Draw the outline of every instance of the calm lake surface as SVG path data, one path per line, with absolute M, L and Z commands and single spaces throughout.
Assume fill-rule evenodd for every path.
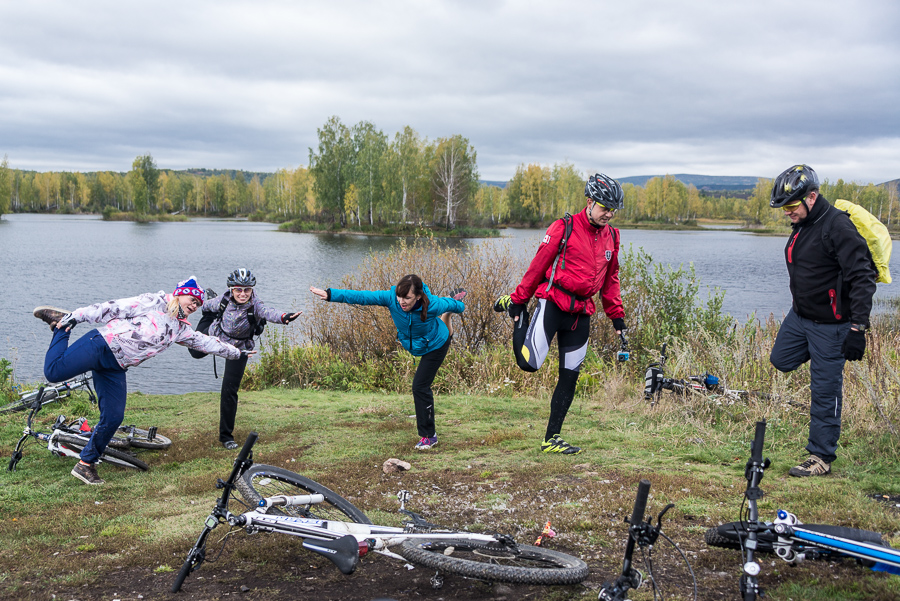
M 0 251 L 8 294 L 0 312 L 0 356 L 13 362 L 17 381 L 41 382 L 43 359 L 51 335 L 47 326 L 30 314 L 35 306 L 46 304 L 72 309 L 97 302 L 163 290 L 170 292 L 178 281 L 195 274 L 202 285 L 224 292 L 226 276 L 238 266 L 250 267 L 259 281 L 258 292 L 268 305 L 280 311 L 305 310 L 315 299 L 307 290 L 312 285 L 323 287 L 338 284 L 344 274 L 353 272 L 368 253 L 388 250 L 396 241 L 385 237 L 282 233 L 273 224 L 228 220 L 198 219 L 183 223 L 157 223 L 103 222 L 99 217 L 20 214 L 0 218 Z M 693 265 L 702 283 L 726 290 L 724 309 L 741 321 L 774 313 L 779 319 L 791 305 L 783 253 L 786 236 L 766 237 L 719 229 L 692 232 L 621 230 L 622 251 L 641 248 L 658 263 Z M 211 360 L 191 360 L 184 348 L 174 348 L 128 371 L 129 390 L 153 394 L 176 394 L 194 391 L 218 391 L 221 383 L 213 377 Z M 524 270 L 543 235 L 543 230 L 506 230 L 504 240 L 450 240 L 450 244 L 507 244 L 521 252 Z M 879 285 L 876 297 L 896 296 L 895 285 Z M 892 266 L 892 277 L 900 278 L 897 260 Z M 89 329 L 82 323 L 74 333 L 78 337 Z

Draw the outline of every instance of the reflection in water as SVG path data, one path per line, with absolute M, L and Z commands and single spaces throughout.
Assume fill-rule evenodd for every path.
M 250 267 L 257 277 L 259 294 L 268 305 L 282 311 L 307 309 L 314 299 L 308 291 L 310 285 L 326 287 L 339 284 L 344 274 L 354 272 L 367 253 L 387 251 L 397 239 L 375 236 L 346 236 L 282 233 L 272 224 L 230 220 L 197 219 L 186 223 L 155 223 L 103 222 L 96 216 L 6 215 L 0 222 L 0 256 L 8 258 L 7 296 L 0 320 L 3 336 L 0 355 L 14 362 L 18 380 L 28 382 L 42 379 L 43 356 L 51 336 L 46 326 L 30 314 L 35 305 L 48 304 L 70 309 L 89 304 L 159 290 L 171 291 L 178 281 L 195 274 L 202 285 L 224 292 L 226 275 L 238 267 Z M 721 230 L 690 232 L 622 230 L 623 253 L 640 247 L 658 263 L 693 264 L 702 283 L 726 289 L 725 310 L 743 321 L 755 311 L 757 316 L 780 315 L 791 305 L 782 253 L 785 237 L 763 237 Z M 129 390 L 150 393 L 180 393 L 192 391 L 217 391 L 221 384 L 213 376 L 212 359 L 193 360 L 184 348 L 176 347 L 128 372 Z M 447 244 L 506 244 L 521 258 L 523 273 L 543 234 L 543 230 L 506 230 L 506 239 L 452 240 Z M 78 337 L 91 328 L 81 323 L 74 332 Z M 878 295 L 890 296 L 880 285 Z

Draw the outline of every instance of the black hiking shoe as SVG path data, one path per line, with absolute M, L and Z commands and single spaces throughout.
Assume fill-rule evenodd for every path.
M 226 441 L 222 442 L 223 447 L 228 450 L 233 450 L 238 448 L 238 444 L 233 440 L 228 440 L 230 441 Z
M 69 314 L 70 312 L 51 306 L 40 306 L 33 309 L 33 314 L 36 318 L 40 319 L 51 326 L 51 331 L 61 319 Z
M 105 483 L 98 475 L 94 464 L 85 464 L 79 461 L 71 472 L 71 474 L 86 484 L 91 485 L 101 485 Z

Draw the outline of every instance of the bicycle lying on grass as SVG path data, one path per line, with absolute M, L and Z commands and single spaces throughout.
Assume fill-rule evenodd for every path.
M 392 558 L 426 566 L 440 571 L 431 582 L 438 589 L 442 582 L 441 571 L 488 581 L 523 584 L 577 584 L 588 576 L 588 564 L 577 558 L 544 548 L 517 544 L 509 535 L 483 534 L 446 529 L 430 523 L 417 514 L 403 508 L 410 493 L 400 492 L 401 512 L 410 518 L 403 527 L 373 525 L 365 514 L 345 499 L 321 484 L 290 471 L 269 465 L 253 464 L 251 450 L 258 436 L 254 431 L 247 439 L 238 456 L 228 479 L 217 484 L 223 491 L 171 587 L 172 592 L 179 591 L 186 577 L 205 561 L 208 535 L 221 524 L 244 529 L 249 533 L 269 532 L 301 537 L 303 548 L 328 558 L 344 575 L 354 572 L 361 556 L 370 551 Z M 253 507 L 241 514 L 233 514 L 228 507 L 235 487 Z
M 644 576 L 633 567 L 633 557 L 636 546 L 640 551 L 648 572 L 655 600 L 658 593 L 663 597 L 653 571 L 652 554 L 653 548 L 659 536 L 663 536 L 679 553 L 687 566 L 693 581 L 693 600 L 697 598 L 696 579 L 689 562 L 684 554 L 672 540 L 662 533 L 661 522 L 664 515 L 675 504 L 667 504 L 657 517 L 657 526 L 652 526 L 652 516 L 643 522 L 651 485 L 648 480 L 642 479 L 639 484 L 637 494 L 629 524 L 629 536 L 625 551 L 622 571 L 616 580 L 604 584 L 598 595 L 599 601 L 627 601 L 629 590 L 640 588 L 644 581 Z
M 83 374 L 75 378 L 58 384 L 50 384 L 34 390 L 20 392 L 17 399 L 4 405 L 0 406 L 0 414 L 24 411 L 29 408 L 37 397 L 41 396 L 43 405 L 57 402 L 70 396 L 73 391 L 85 389 L 92 404 L 96 404 L 96 399 L 90 385 L 91 376 Z
M 751 456 L 746 465 L 745 474 L 748 484 L 744 496 L 747 502 L 747 513 L 745 518 L 742 503 L 741 520 L 709 529 L 706 533 L 706 543 L 711 546 L 741 550 L 743 557 L 743 574 L 740 581 L 740 592 L 744 601 L 753 601 L 763 594 L 757 577 L 762 569 L 756 559 L 756 553 L 773 553 L 793 566 L 806 559 L 829 559 L 854 558 L 871 569 L 900 575 L 900 551 L 892 548 L 884 542 L 882 535 L 876 532 L 838 526 L 815 524 L 801 524 L 794 514 L 782 509 L 778 510 L 776 520 L 772 523 L 759 521 L 757 501 L 764 496 L 759 484 L 771 461 L 762 457 L 766 421 L 757 422 L 754 440 L 751 447 Z
M 65 416 L 58 416 L 49 433 L 36 430 L 33 424 L 34 418 L 46 403 L 43 398 L 43 387 L 33 399 L 30 411 L 26 419 L 26 425 L 9 462 L 7 470 L 14 471 L 23 456 L 22 449 L 30 437 L 39 442 L 45 442 L 49 451 L 56 456 L 77 458 L 90 439 L 90 429 L 86 425 L 84 418 L 79 418 L 67 424 Z M 127 451 L 132 447 L 151 449 L 164 449 L 171 446 L 171 440 L 157 433 L 156 427 L 145 430 L 131 426 L 120 426 L 99 460 L 118 466 L 146 471 L 150 466 Z
M 683 379 L 666 377 L 665 373 L 666 355 L 667 344 L 664 343 L 660 353 L 660 361 L 649 364 L 645 373 L 644 399 L 651 402 L 651 406 L 655 406 L 659 402 L 663 390 L 671 391 L 674 395 L 683 397 L 692 394 L 701 394 L 715 398 L 722 398 L 732 401 L 754 398 L 770 398 L 768 394 L 743 390 L 728 388 L 724 378 L 720 378 L 709 373 L 701 375 L 692 375 Z

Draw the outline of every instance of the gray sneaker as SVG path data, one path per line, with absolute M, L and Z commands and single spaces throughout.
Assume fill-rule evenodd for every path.
M 831 471 L 830 464 L 825 462 L 819 457 L 815 455 L 810 455 L 805 461 L 789 470 L 789 475 L 796 477 L 822 476 L 830 474 Z
M 105 482 L 97 475 L 95 464 L 84 464 L 79 461 L 71 472 L 71 474 L 88 485 L 101 485 Z
M 70 312 L 51 306 L 40 306 L 33 309 L 33 314 L 36 318 L 40 319 L 49 325 L 53 329 L 56 324 L 64 317 L 70 313 Z

